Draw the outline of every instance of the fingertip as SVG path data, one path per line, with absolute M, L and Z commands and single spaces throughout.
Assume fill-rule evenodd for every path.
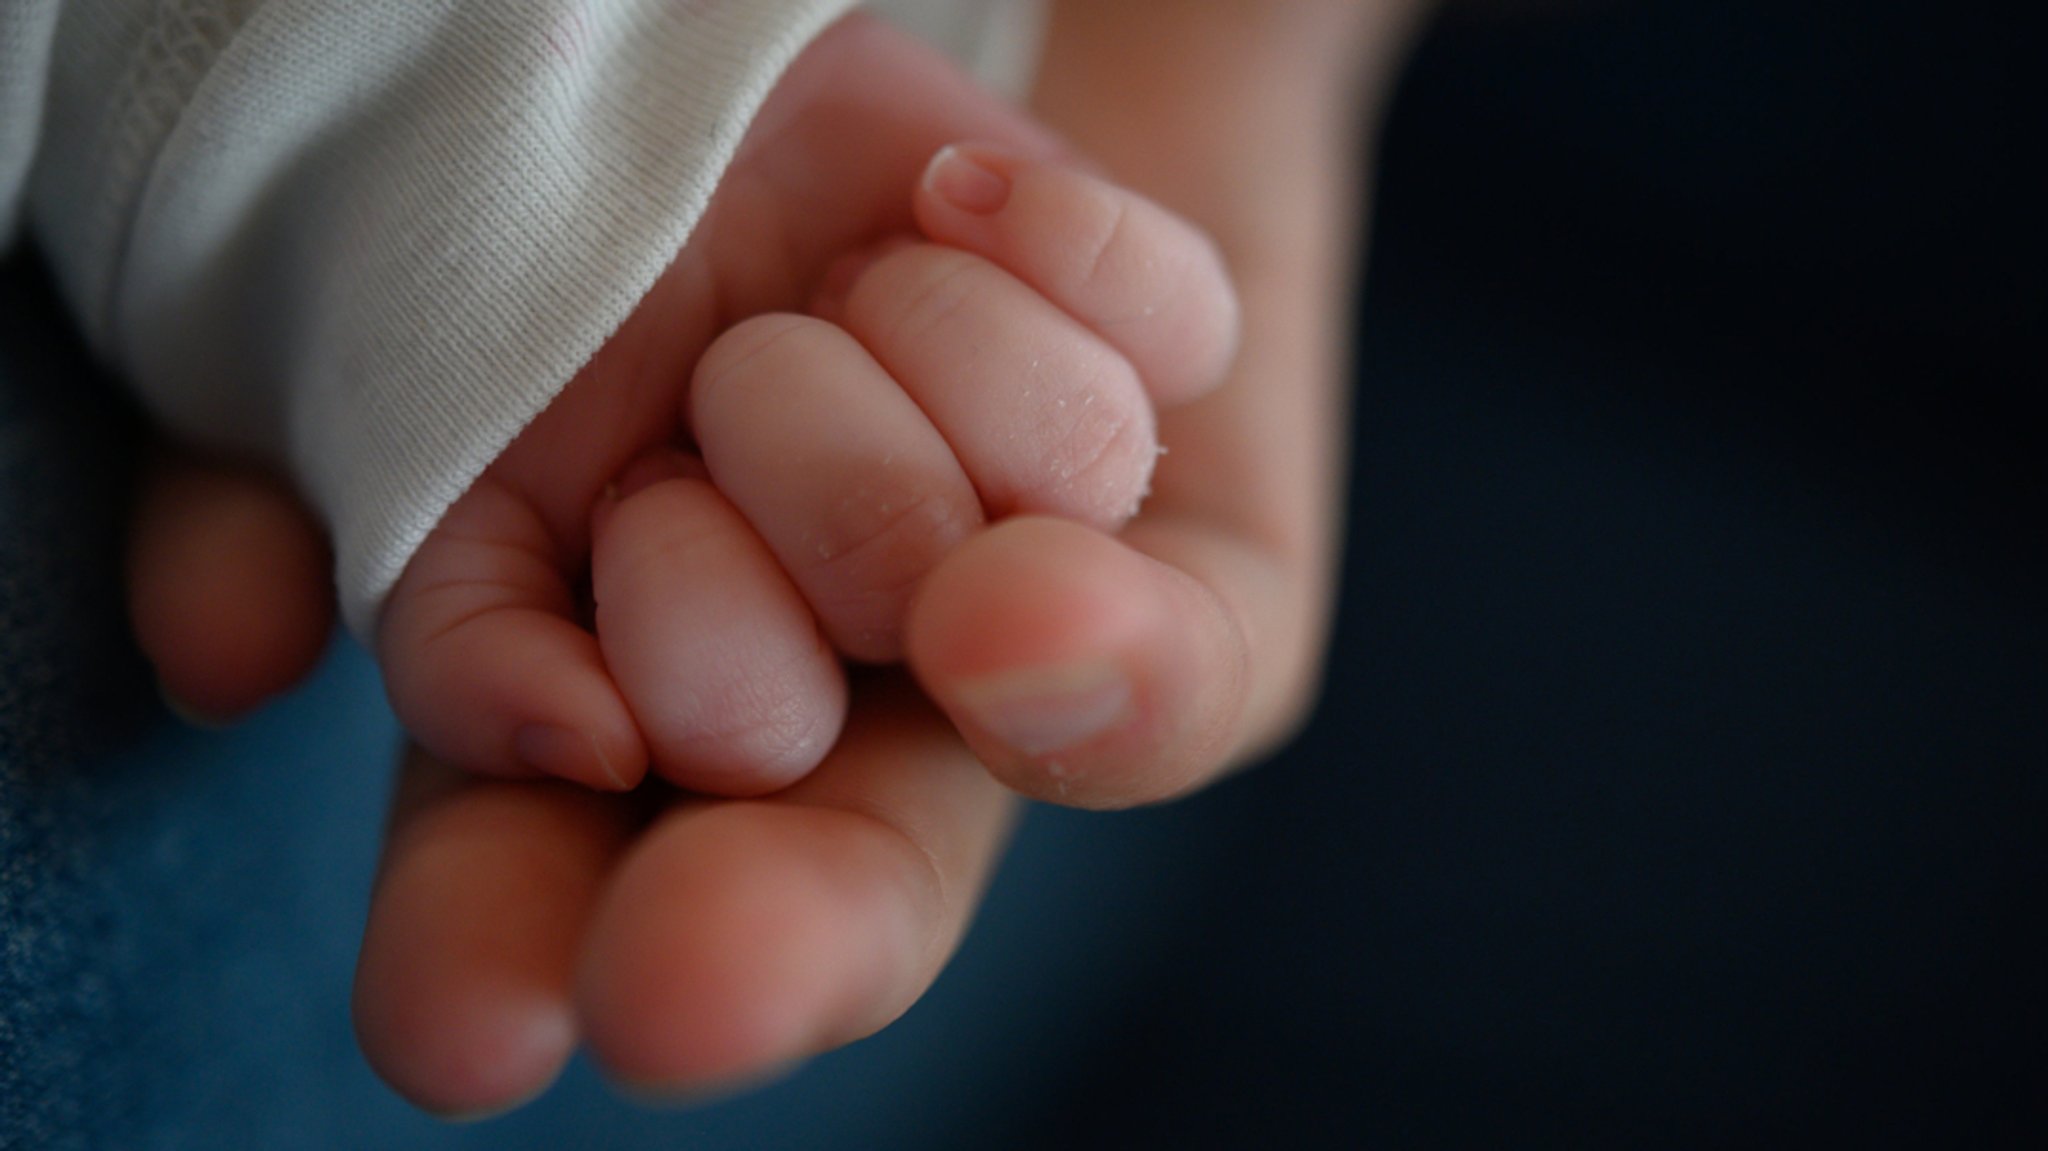
M 1122 808 L 1168 799 L 1196 787 L 1224 765 L 1245 699 L 1246 660 L 1242 638 L 1196 581 L 1100 533 L 1056 519 L 1020 519 L 1006 522 L 959 549 L 927 582 L 912 612 L 907 634 L 909 661 L 918 678 L 999 781 L 1026 796 L 1075 807 Z
M 128 582 L 130 615 L 139 646 L 156 669 L 163 696 L 175 712 L 204 726 L 218 726 L 238 718 L 297 683 L 318 662 L 332 633 L 334 616 L 329 557 L 322 533 L 302 504 L 276 479 L 243 469 L 176 459 L 157 463 L 145 484 L 130 537 Z
M 592 556 L 597 638 L 606 664 L 648 747 L 654 769 L 671 782 L 695 791 L 732 796 L 762 795 L 793 783 L 823 760 L 846 716 L 846 687 L 843 672 L 802 598 L 759 537 L 717 489 L 702 480 L 673 477 L 647 486 L 619 503 Z
M 648 766 L 647 747 L 604 662 L 598 641 L 582 624 L 552 539 L 530 505 L 487 477 L 465 493 L 415 555 L 385 604 L 377 637 L 377 651 L 391 705 L 409 733 L 446 762 L 465 771 L 504 778 L 555 777 L 603 791 L 625 790 L 639 783 Z
M 458 992 L 436 1013 L 440 1024 L 432 1034 L 408 1033 L 396 1039 L 378 1033 L 393 1030 L 393 1024 L 357 1014 L 358 1038 L 374 1070 L 391 1088 L 421 1110 L 450 1123 L 471 1124 L 502 1116 L 539 1097 L 554 1083 L 576 1049 L 576 1025 L 570 1012 L 556 1003 L 513 1004 Z
M 483 607 L 455 622 L 429 614 L 388 615 L 379 650 L 388 695 L 402 725 L 428 748 L 462 770 L 502 778 L 557 778 L 599 791 L 623 791 L 638 784 L 647 770 L 648 753 L 637 727 L 604 668 L 595 639 L 571 623 L 546 612 L 502 604 Z
M 594 922 L 578 972 L 576 1000 L 591 1052 L 612 1079 L 638 1095 L 667 1100 L 696 1098 L 766 1081 L 815 1054 L 870 1033 L 901 1010 L 905 972 L 918 970 L 925 950 L 919 924 L 933 916 L 931 908 L 909 906 L 902 893 L 924 889 L 904 880 L 898 841 L 877 835 L 874 822 L 824 808 L 744 802 L 697 806 L 676 811 L 644 838 L 618 874 Z
M 452 1120 L 473 1121 L 510 1110 L 548 1088 L 571 1057 L 579 1035 L 569 991 L 575 953 L 607 867 L 628 829 L 617 803 L 560 786 L 448 780 L 423 801 L 399 801 L 359 955 L 351 1015 L 366 1060 L 392 1088 L 424 1110 Z M 407 770 L 410 783 L 438 769 L 416 756 Z

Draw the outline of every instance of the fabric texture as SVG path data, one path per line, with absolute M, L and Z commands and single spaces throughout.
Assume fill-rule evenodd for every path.
M 23 208 L 93 346 L 174 433 L 284 465 L 332 528 L 345 620 L 367 637 L 382 598 L 441 515 L 623 321 L 689 236 L 758 108 L 790 61 L 853 0 L 511 0 L 490 5 L 441 0 L 21 0 L 0 16 L 0 226 Z M 888 0 L 877 8 L 946 49 L 994 83 L 1020 90 L 1030 62 L 1030 6 L 999 0 Z
M 72 1 L 51 19 L 45 2 L 8 17 L 8 71 L 46 51 L 48 104 L 37 110 L 12 80 L 0 121 L 39 123 L 39 145 L 27 176 L 25 213 L 93 344 L 175 433 L 286 462 L 331 523 L 347 620 L 364 634 L 379 600 L 438 517 L 619 324 L 687 238 L 752 117 L 785 66 L 849 0 L 766 0 L 750 3 L 392 0 Z M 10 128 L 5 153 L 22 153 L 21 130 Z

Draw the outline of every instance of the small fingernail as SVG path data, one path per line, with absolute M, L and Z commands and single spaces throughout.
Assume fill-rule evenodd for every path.
M 607 758 L 595 739 L 584 733 L 549 724 L 532 724 L 520 728 L 514 735 L 514 752 L 522 763 L 541 774 L 610 790 L 626 790 L 627 784 Z
M 1102 663 L 1008 672 L 958 684 L 952 695 L 980 728 L 1021 755 L 1037 757 L 1066 751 L 1087 743 L 1125 721 L 1131 709 L 1132 693 L 1130 682 L 1114 664 Z
M 925 185 L 936 195 L 960 210 L 975 215 L 991 215 L 1003 208 L 1008 201 L 1012 189 L 1009 177 L 988 164 L 971 151 L 955 145 L 943 149 L 934 157 L 925 174 Z

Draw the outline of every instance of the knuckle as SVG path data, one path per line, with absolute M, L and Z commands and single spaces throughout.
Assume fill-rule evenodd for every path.
M 1220 380 L 1236 354 L 1239 306 L 1221 253 L 1209 235 L 1162 208 L 1128 194 L 1109 194 L 1077 216 L 1087 222 L 1074 228 L 1065 259 L 1047 273 L 1048 282 L 1076 316 L 1140 358 L 1149 379 L 1171 395 L 1197 390 Z
M 1086 213 L 1087 224 L 1072 231 L 1076 238 L 1064 268 L 1055 278 L 1076 312 L 1090 322 L 1107 329 L 1142 324 L 1161 316 L 1171 317 L 1187 310 L 1189 301 L 1214 280 L 1206 237 L 1160 208 L 1129 193 L 1104 194 Z
M 657 484 L 623 499 L 613 513 L 612 523 L 592 553 L 590 572 L 600 633 L 610 620 L 624 621 L 666 599 L 682 574 L 703 568 L 709 557 L 742 554 L 749 550 L 752 533 L 724 497 L 705 481 L 681 478 Z
M 1133 204 L 1119 195 L 1095 211 L 1090 231 L 1081 244 L 1072 275 L 1071 294 L 1098 307 L 1122 302 L 1136 290 L 1142 291 L 1133 272 L 1140 271 L 1145 263 L 1142 239 L 1133 235 Z
M 728 384 L 752 385 L 757 381 L 772 381 L 782 375 L 775 369 L 793 358 L 812 355 L 833 337 L 831 326 L 803 315 L 773 314 L 745 319 L 715 339 L 700 358 L 693 384 L 693 405 L 723 392 Z
M 827 613 L 856 633 L 894 634 L 912 591 L 927 571 L 979 524 L 975 509 L 934 490 L 935 485 L 900 484 L 862 487 L 846 496 L 825 519 L 792 562 Z
M 883 257 L 856 284 L 848 304 L 851 320 L 886 346 L 929 338 L 987 288 L 987 265 L 967 253 L 931 245 L 918 245 Z

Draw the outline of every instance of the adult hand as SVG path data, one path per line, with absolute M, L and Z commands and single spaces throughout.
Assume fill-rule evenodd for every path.
M 980 766 L 943 721 L 899 675 L 881 674 L 856 682 L 849 726 L 821 767 L 796 786 L 763 800 L 609 796 L 565 784 L 475 779 L 414 754 L 408 759 L 358 969 L 356 1019 L 365 1054 L 394 1087 L 427 1109 L 452 1116 L 497 1111 L 545 1089 L 581 1040 L 617 1081 L 654 1095 L 728 1088 L 872 1033 L 906 1010 L 935 979 L 966 927 L 1010 825 L 1015 802 Z
M 1343 76 L 1360 54 L 1332 50 L 1329 76 L 1309 77 L 1294 5 L 1085 4 L 1057 6 L 1039 110 L 1127 182 L 1209 228 L 1231 258 L 1245 305 L 1245 345 L 1229 385 L 1161 421 L 1167 455 L 1143 515 L 1115 539 L 1066 524 L 1030 519 L 998 525 L 945 560 L 912 609 L 910 663 L 943 715 L 899 676 L 879 673 L 857 682 L 848 731 L 821 768 L 797 787 L 767 799 L 711 801 L 672 794 L 600 795 L 553 783 L 474 780 L 412 755 L 404 772 L 357 975 L 357 1022 L 366 1055 L 395 1088 L 430 1111 L 463 1115 L 506 1108 L 547 1087 L 579 1041 L 619 1080 L 656 1092 L 699 1090 L 747 1080 L 876 1030 L 916 1000 L 936 977 L 970 918 L 1012 819 L 1015 804 L 976 759 L 1021 792 L 1100 807 L 1149 801 L 1198 787 L 1283 735 L 1308 702 L 1326 623 L 1340 457 L 1342 289 L 1356 216 Z M 1033 756 L 984 723 L 993 667 L 1016 668 L 1018 655 L 1041 667 L 1112 666 L 1130 685 L 1128 719 L 1072 753 Z M 137 546 L 136 594 L 226 604 L 235 578 L 271 578 L 233 554 Z M 146 500 L 137 541 L 167 530 L 173 543 L 243 499 L 268 500 L 259 481 L 214 475 L 168 500 Z M 256 670 L 221 682 L 224 705 L 279 687 L 290 638 L 311 619 L 295 593 L 281 610 L 296 623 L 211 637 Z M 198 705 L 213 698 L 169 644 L 152 642 L 137 621 L 171 691 Z M 308 522 L 287 513 L 252 532 L 245 549 L 304 546 Z M 1391 3 L 1352 21 L 1351 34 L 1381 43 L 1403 29 Z M 991 590 L 1014 591 L 999 619 L 954 627 L 960 603 L 989 602 Z M 186 557 L 182 568 L 141 562 L 151 553 Z
M 961 546 L 929 578 L 911 612 L 909 658 L 924 695 L 892 673 L 858 681 L 845 738 L 803 784 L 767 799 L 617 798 L 556 785 L 467 779 L 415 756 L 407 768 L 356 985 L 359 1034 L 372 1061 L 403 1094 L 444 1114 L 496 1111 L 545 1088 L 580 1040 L 615 1078 L 657 1092 L 704 1090 L 744 1082 L 883 1027 L 926 991 L 963 933 L 1002 845 L 1015 807 L 984 766 L 1022 793 L 1100 807 L 1145 802 L 1197 788 L 1282 736 L 1310 699 L 1327 617 L 1341 455 L 1341 335 L 1354 220 L 1351 94 L 1378 76 L 1331 35 L 1329 76 L 1301 80 L 1303 26 L 1260 22 L 1294 5 L 1192 6 L 1137 19 L 1139 5 L 1062 5 L 1052 32 L 1039 110 L 1124 180 L 1208 227 L 1230 256 L 1246 309 L 1240 363 L 1223 390 L 1161 418 L 1169 449 L 1143 513 L 1116 538 L 1055 520 L 1008 520 Z M 1113 666 L 1132 689 L 1126 719 L 1073 753 L 1032 756 L 980 721 L 990 667 L 1012 670 L 1024 664 Z M 1390 5 L 1359 22 L 1332 6 L 1349 34 L 1376 43 L 1403 30 Z

